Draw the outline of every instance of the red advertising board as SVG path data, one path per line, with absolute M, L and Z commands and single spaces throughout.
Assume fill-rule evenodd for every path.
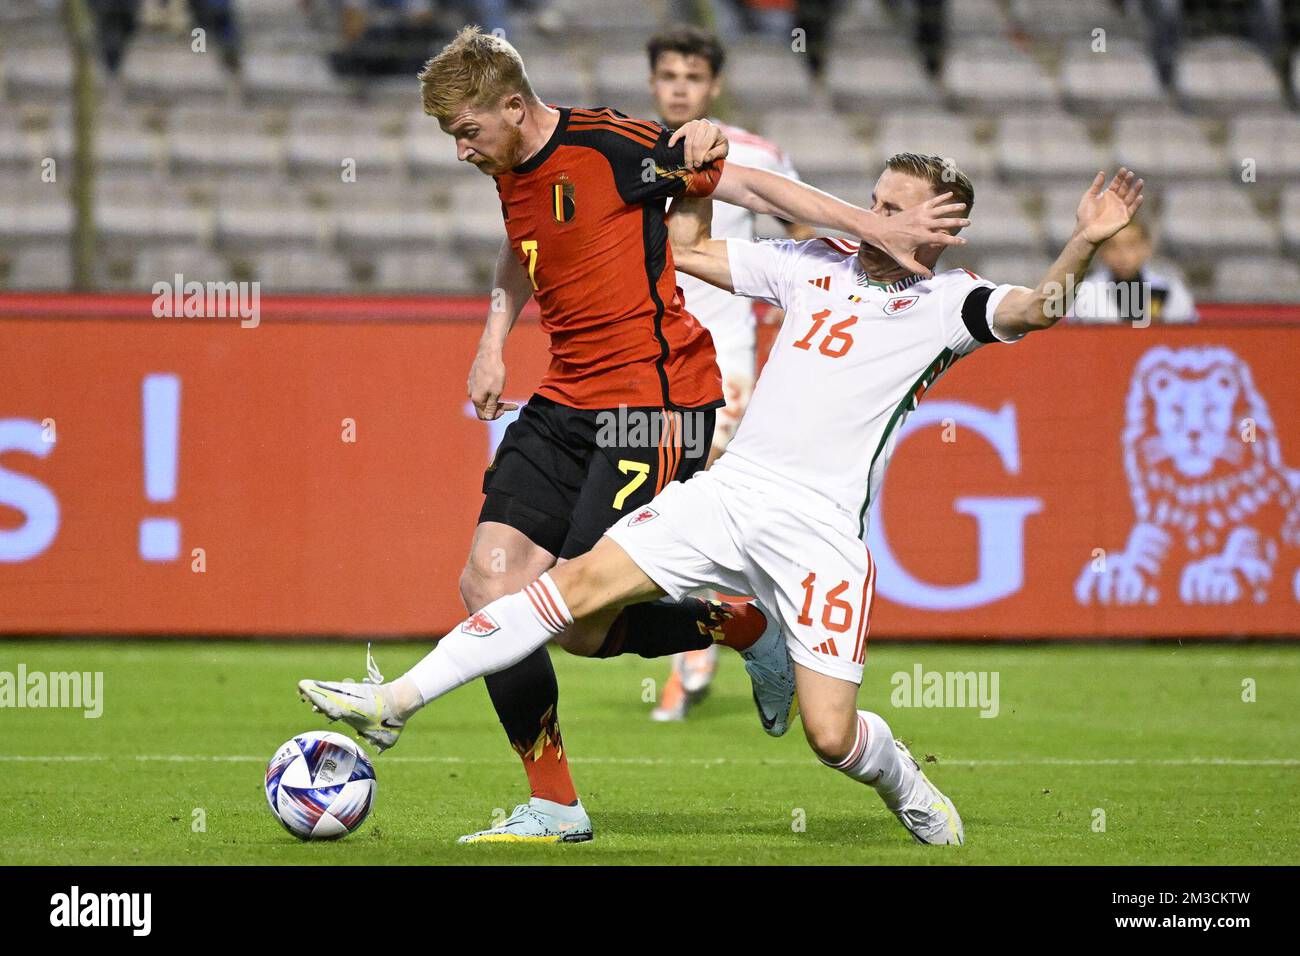
M 479 333 L 480 305 L 421 306 L 340 300 L 296 300 L 293 310 L 267 302 L 256 329 L 225 320 L 136 318 L 139 302 L 67 300 L 68 318 L 8 307 L 0 375 L 0 633 L 411 635 L 437 633 L 462 617 L 456 584 L 479 508 L 481 475 L 502 428 L 475 421 L 466 406 L 465 377 Z M 1014 346 L 989 346 L 955 364 L 907 422 L 868 537 L 880 572 L 872 636 L 979 637 L 1295 635 L 1300 629 L 1300 394 L 1294 371 L 1300 325 L 1208 328 L 1058 328 Z M 510 339 L 508 398 L 525 399 L 546 366 L 546 342 L 535 324 L 523 319 Z

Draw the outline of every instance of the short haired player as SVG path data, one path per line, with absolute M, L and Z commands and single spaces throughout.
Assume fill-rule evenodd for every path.
M 1017 341 L 1029 332 L 1050 327 L 1061 317 L 1069 278 L 1084 274 L 1098 246 L 1125 226 L 1141 203 L 1143 182 L 1122 167 L 1108 185 L 1100 172 L 1079 201 L 1073 235 L 1035 288 L 995 284 L 960 268 L 927 276 L 909 273 L 873 247 L 831 240 L 750 242 L 711 239 L 709 200 L 679 200 L 671 218 L 671 239 L 679 267 L 717 286 L 784 307 L 788 314 L 737 437 L 715 467 L 664 489 L 649 504 L 616 523 L 590 552 L 543 574 L 523 590 L 492 602 L 449 634 L 402 678 L 384 685 L 359 685 L 349 712 L 331 711 L 330 698 L 342 685 L 303 680 L 298 691 L 328 715 L 342 717 L 365 737 L 378 729 L 380 716 L 393 711 L 404 721 L 427 703 L 472 679 L 509 665 L 554 638 L 572 652 L 591 656 L 603 641 L 602 627 L 588 627 L 621 607 L 666 597 L 678 601 L 700 585 L 754 595 L 778 622 L 790 650 L 806 739 L 823 763 L 874 789 L 917 841 L 929 844 L 963 843 L 964 829 L 952 801 L 934 786 L 880 715 L 857 708 L 876 573 L 864 541 L 869 504 L 880 486 L 903 420 L 943 371 L 985 344 Z M 901 154 L 891 157 L 876 184 L 872 208 L 885 217 L 950 194 L 970 206 L 974 197 L 969 180 L 938 157 Z M 916 257 L 927 270 L 937 262 L 943 246 L 920 248 Z
M 646 45 L 650 71 L 649 86 L 659 120 L 666 128 L 675 130 L 695 120 L 708 119 L 723 131 L 729 143 L 728 161 L 798 179 L 798 174 L 786 154 L 775 144 L 762 137 L 710 116 L 723 89 L 726 51 L 716 36 L 694 25 L 677 25 L 656 33 Z M 709 331 L 716 351 L 725 405 L 717 410 L 708 462 L 718 459 L 735 433 L 753 391 L 757 366 L 757 325 L 754 301 L 732 294 L 678 269 L 676 278 L 690 312 Z M 718 644 L 701 649 L 674 654 L 669 678 L 663 686 L 651 717 L 658 721 L 684 720 L 689 708 L 702 700 L 710 688 L 720 657 Z M 754 239 L 756 215 L 746 207 L 716 201 L 712 213 L 712 234 L 719 239 Z M 806 226 L 783 223 L 788 236 L 799 239 L 813 238 L 814 232 Z M 781 312 L 773 308 L 764 319 L 779 325 Z
M 799 695 L 806 739 L 823 763 L 872 787 L 917 841 L 930 844 L 962 843 L 965 835 L 954 805 L 929 780 L 880 715 L 856 709 L 876 574 L 864 542 L 867 511 L 894 447 L 900 423 L 934 381 L 956 361 L 985 344 L 1014 341 L 1060 319 L 1068 278 L 1084 273 L 1098 246 L 1126 224 L 1141 203 L 1142 182 L 1122 168 L 1107 187 L 1100 172 L 1079 202 L 1075 232 L 1035 289 L 991 283 L 961 269 L 927 276 L 944 248 L 938 244 L 917 249 L 918 273 L 908 273 L 874 247 L 821 240 L 754 243 L 709 237 L 710 202 L 686 200 L 672 218 L 672 242 L 684 269 L 725 289 L 777 303 L 788 315 L 736 440 L 714 468 L 667 487 L 648 504 L 613 525 L 590 552 L 542 574 L 521 591 L 496 599 L 451 631 L 413 668 L 393 682 L 361 685 L 303 680 L 298 693 L 332 719 L 343 719 L 365 739 L 390 747 L 409 718 L 429 702 L 478 677 L 509 667 L 554 638 L 574 654 L 597 655 L 608 637 L 609 620 L 623 608 L 666 597 L 678 601 L 700 585 L 756 595 L 785 639 L 795 667 L 788 705 Z M 938 158 L 903 154 L 892 157 L 876 185 L 872 209 L 884 217 L 951 197 L 974 201 L 969 181 Z

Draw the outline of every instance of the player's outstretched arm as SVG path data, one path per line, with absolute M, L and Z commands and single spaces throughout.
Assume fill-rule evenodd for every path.
M 730 292 L 734 291 L 726 240 L 711 238 L 713 199 L 706 197 L 698 198 L 680 197 L 673 202 L 668 218 L 669 236 L 675 266 L 678 270 Z
M 522 309 L 532 295 L 532 283 L 522 265 L 514 255 L 509 240 L 504 240 L 495 267 L 489 314 L 468 379 L 468 393 L 481 420 L 496 420 L 503 412 L 517 409 L 517 404 L 499 401 L 505 385 L 505 370 L 503 352 L 506 339 Z
M 1001 336 L 1010 338 L 1032 331 L 1052 327 L 1068 310 L 1067 295 L 1082 280 L 1099 246 L 1127 225 L 1142 203 L 1143 180 L 1136 178 L 1134 173 L 1121 167 L 1105 189 L 1105 172 L 1099 172 L 1081 199 L 1076 211 L 1076 227 L 1059 256 L 1034 289 L 1015 289 L 1004 297 L 994 314 L 994 329 Z
M 879 216 L 808 185 L 773 172 L 728 162 L 712 196 L 716 199 L 742 206 L 756 213 L 773 215 L 786 220 L 848 233 L 887 253 L 909 271 L 929 277 L 933 272 L 914 257 L 920 246 L 964 244 L 965 240 L 948 232 L 969 225 L 969 219 L 958 218 L 965 208 L 963 204 L 950 202 L 951 193 L 939 196 L 892 216 Z

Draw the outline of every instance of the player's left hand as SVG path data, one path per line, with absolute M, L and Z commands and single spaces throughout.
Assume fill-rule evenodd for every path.
M 1142 191 L 1144 180 L 1136 178 L 1133 172 L 1121 167 L 1104 190 L 1105 172 L 1098 172 L 1091 185 L 1081 199 L 1076 212 L 1076 233 L 1092 244 L 1100 244 L 1114 235 L 1130 222 L 1143 200 Z
M 672 133 L 668 142 L 670 148 L 685 137 L 685 164 L 688 168 L 697 169 L 727 155 L 729 147 L 728 141 L 720 128 L 706 119 L 697 119 L 684 124 Z

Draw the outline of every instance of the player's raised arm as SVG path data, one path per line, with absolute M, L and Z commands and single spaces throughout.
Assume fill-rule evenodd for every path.
M 923 246 L 964 244 L 965 240 L 948 232 L 969 225 L 969 219 L 958 218 L 965 208 L 963 204 L 951 202 L 951 194 L 944 194 L 891 216 L 880 216 L 808 185 L 775 173 L 728 162 L 714 191 L 714 198 L 747 208 L 757 213 L 773 215 L 786 220 L 849 233 L 882 250 L 911 272 L 931 277 L 932 271 L 914 257 L 917 249 Z
M 504 412 L 515 410 L 518 404 L 498 401 L 505 387 L 504 343 L 522 309 L 532 295 L 531 281 L 507 240 L 502 243 L 495 269 L 489 312 L 468 380 L 468 393 L 481 420 L 494 420 Z
M 1128 223 L 1141 205 L 1144 180 L 1136 179 L 1134 174 L 1122 166 L 1105 189 L 1105 172 L 1099 172 L 1081 200 L 1076 211 L 1076 228 L 1060 254 L 1034 289 L 1014 289 L 1003 298 L 994 315 L 994 329 L 1001 337 L 1012 338 L 1031 331 L 1049 328 L 1068 312 L 1067 295 L 1072 286 L 1082 280 L 1098 247 Z
M 734 292 L 726 240 L 711 238 L 713 201 L 709 198 L 695 198 L 683 197 L 674 201 L 669 213 L 669 238 L 675 265 L 678 270 L 730 292 Z

